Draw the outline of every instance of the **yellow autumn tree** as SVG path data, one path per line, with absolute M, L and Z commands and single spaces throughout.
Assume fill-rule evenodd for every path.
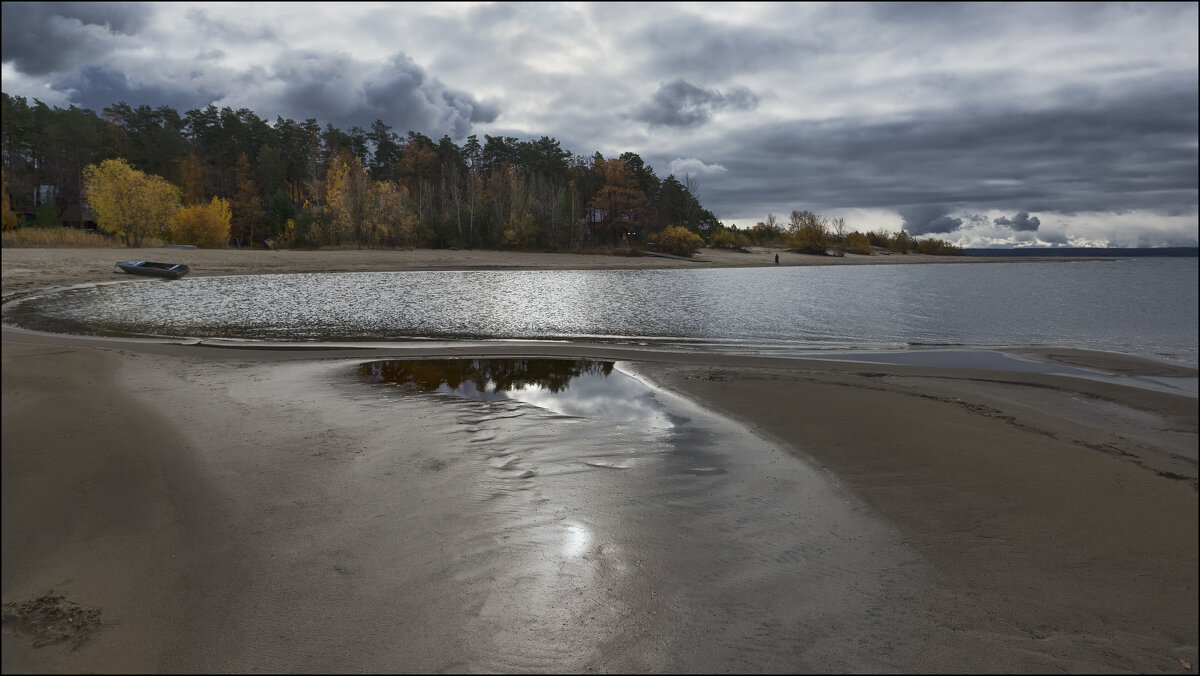
M 214 196 L 208 204 L 200 204 L 183 207 L 174 216 L 173 241 L 182 244 L 188 244 L 208 248 L 216 248 L 225 245 L 229 238 L 231 229 L 232 211 L 228 200 Z
M 380 245 L 395 246 L 409 246 L 413 241 L 418 222 L 415 206 L 406 188 L 391 181 L 380 181 L 372 185 L 367 220 L 367 230 L 368 242 L 373 246 Z
M 121 158 L 102 161 L 99 165 L 88 165 L 84 170 L 85 195 L 96 216 L 99 230 L 121 236 L 127 245 L 139 247 L 147 237 L 169 238 L 174 214 L 179 209 L 181 197 L 179 189 L 161 177 L 144 173 L 135 169 Z
M 16 228 L 20 220 L 18 215 L 11 209 L 10 197 L 7 191 L 7 183 L 3 173 L 3 169 L 0 167 L 0 192 L 2 196 L 3 203 L 2 208 L 2 228 L 5 232 Z
M 824 255 L 831 243 L 828 219 L 810 211 L 799 211 L 793 210 L 789 221 L 787 241 L 790 247 L 798 252 L 819 255 Z
M 330 244 L 339 244 L 348 239 L 360 245 L 368 240 L 366 230 L 368 229 L 371 183 L 361 162 L 358 158 L 350 159 L 343 155 L 333 162 L 327 172 L 327 203 L 332 221 L 333 229 L 338 239 Z

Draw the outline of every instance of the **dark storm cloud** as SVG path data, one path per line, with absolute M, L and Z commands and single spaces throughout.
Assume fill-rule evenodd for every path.
M 903 228 L 911 235 L 940 234 L 949 233 L 961 228 L 964 219 L 948 216 L 950 209 L 940 205 L 914 205 L 898 209 L 903 221 Z
M 120 102 L 125 102 L 135 107 L 143 104 L 153 107 L 168 106 L 181 113 L 187 110 L 207 106 L 220 96 L 215 92 L 209 92 L 199 85 L 166 87 L 157 84 L 137 83 L 130 80 L 122 73 L 98 67 L 82 69 L 79 73 L 62 78 L 53 88 L 57 90 L 72 93 L 71 99 L 76 106 L 100 113 L 104 108 Z
M 661 85 L 650 101 L 646 102 L 634 110 L 631 116 L 652 126 L 691 127 L 702 125 L 710 120 L 714 112 L 724 110 L 751 110 L 758 105 L 758 97 L 745 87 L 735 86 L 722 93 L 716 90 L 701 88 L 682 79 L 678 79 Z
M 99 59 L 109 52 L 115 36 L 133 34 L 145 24 L 147 8 L 137 3 L 46 2 L 3 2 L 0 6 L 2 21 L 0 28 L 0 58 L 20 72 L 31 75 L 40 75 L 65 70 L 79 63 Z
M 269 24 L 230 20 L 215 8 L 203 5 L 186 9 L 177 39 L 196 44 L 196 55 L 184 60 L 146 56 L 160 50 L 145 39 L 150 17 L 159 9 L 144 3 L 33 3 L 3 2 L 3 61 L 25 76 L 45 75 L 45 86 L 62 94 L 71 104 L 97 111 L 121 101 L 134 105 L 169 106 L 181 112 L 213 104 L 250 108 L 268 121 L 278 115 L 301 119 L 314 118 L 344 129 L 356 125 L 366 127 L 380 118 L 402 133 L 410 129 L 434 136 L 449 134 L 456 138 L 468 135 L 475 124 L 494 121 L 500 113 L 499 106 L 443 84 L 401 51 L 382 62 L 360 60 L 353 55 L 295 50 L 278 52 L 271 62 L 248 67 L 220 63 L 242 44 L 282 43 L 278 30 Z
M 1028 213 L 1024 211 L 1020 211 L 1011 218 L 1005 217 L 996 218 L 993 222 L 997 225 L 1005 226 L 1009 227 L 1015 231 L 1037 231 L 1040 225 L 1040 219 L 1037 217 L 1030 217 Z
M 950 214 L 956 209 L 1070 213 L 1143 209 L 1171 215 L 1195 213 L 1200 176 L 1197 159 L 1197 86 L 1194 77 L 1147 84 L 1115 101 L 1097 102 L 1086 98 L 1031 112 L 984 110 L 965 116 L 961 111 L 929 112 L 898 120 L 873 121 L 850 119 L 782 122 L 739 130 L 707 147 L 693 149 L 696 155 L 717 160 L 730 172 L 708 182 L 704 201 L 718 211 L 749 202 L 770 205 L 786 201 L 822 209 L 853 207 L 899 208 L 916 205 L 943 205 Z M 936 216 L 927 219 L 921 227 L 929 227 Z
M 279 59 L 272 79 L 283 84 L 282 90 L 275 100 L 261 102 L 260 107 L 282 109 L 285 115 L 300 119 L 311 117 L 344 128 L 355 125 L 367 128 L 375 119 L 381 119 L 402 133 L 409 129 L 437 137 L 445 133 L 459 139 L 469 134 L 473 124 L 493 121 L 500 112 L 496 105 L 479 101 L 468 94 L 448 88 L 403 53 L 396 53 L 381 66 L 359 61 L 347 55 L 334 56 L 312 53 L 290 53 Z

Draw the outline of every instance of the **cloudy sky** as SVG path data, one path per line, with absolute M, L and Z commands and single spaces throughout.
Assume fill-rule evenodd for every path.
M 397 131 L 463 139 L 467 134 L 555 138 L 575 154 L 637 152 L 662 176 L 698 178 L 702 202 L 727 224 L 745 226 L 801 208 L 845 218 L 850 229 L 901 229 L 972 246 L 1011 244 L 1149 246 L 1198 244 L 1198 20 L 1196 3 L 938 3 L 597 4 L 345 3 L 6 3 L 2 4 L 3 91 L 61 107 L 73 104 L 97 111 L 117 101 L 185 110 L 209 105 L 250 108 L 267 120 L 312 118 L 344 128 L 382 119 Z

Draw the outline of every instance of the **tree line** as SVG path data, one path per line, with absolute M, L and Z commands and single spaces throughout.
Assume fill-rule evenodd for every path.
M 97 113 L 72 106 L 65 109 L 2 94 L 1 145 L 6 195 L 18 211 L 29 211 L 36 201 L 38 223 L 97 220 L 131 243 L 152 236 L 178 241 L 189 238 L 220 246 L 222 217 L 229 221 L 226 238 L 243 245 L 272 241 L 297 246 L 356 246 L 565 249 L 643 244 L 670 225 L 701 233 L 719 225 L 716 216 L 700 204 L 694 178 L 658 177 L 637 153 L 574 155 L 549 136 L 530 141 L 498 136 L 470 136 L 460 145 L 448 136 L 435 140 L 413 130 L 402 136 L 378 119 L 367 130 L 356 126 L 344 131 L 311 118 L 300 122 L 278 116 L 273 125 L 247 109 L 207 107 L 180 113 L 167 106 L 115 104 Z M 177 210 L 164 218 L 162 208 L 149 208 L 153 200 L 175 201 Z M 139 209 L 153 212 L 154 222 L 129 223 Z
M 931 255 L 966 255 L 962 248 L 944 240 L 933 238 L 917 239 L 903 230 L 893 233 L 880 228 L 863 233 L 856 230 L 848 233 L 845 219 L 841 217 L 832 218 L 806 210 L 793 210 L 785 224 L 775 214 L 769 213 L 766 220 L 746 229 L 720 224 L 709 234 L 708 245 L 715 248 L 742 249 L 751 246 L 776 246 L 807 254 L 843 256 L 847 253 L 870 255 L 882 251 L 902 254 L 915 253 Z
M 697 181 L 691 176 L 659 178 L 637 153 L 574 155 L 547 135 L 535 140 L 471 135 L 460 145 L 447 135 L 436 141 L 413 130 L 402 136 L 378 119 L 367 130 L 356 126 L 345 131 L 311 118 L 301 122 L 279 116 L 273 125 L 247 109 L 207 107 L 179 113 L 172 108 L 118 103 L 96 113 L 73 106 L 63 109 L 1 93 L 0 148 L 2 155 L 5 230 L 23 223 L 9 207 L 24 213 L 36 212 L 35 223 L 41 227 L 97 221 L 102 229 L 137 245 L 149 237 L 204 246 L 276 244 L 301 247 L 348 246 L 498 248 L 558 250 L 655 244 L 665 250 L 688 256 L 703 246 L 738 249 L 753 245 L 786 247 L 802 253 L 868 254 L 881 250 L 955 255 L 963 251 L 944 240 L 912 238 L 904 232 L 846 232 L 845 220 L 794 210 L 785 225 L 773 214 L 751 228 L 727 227 L 699 202 Z

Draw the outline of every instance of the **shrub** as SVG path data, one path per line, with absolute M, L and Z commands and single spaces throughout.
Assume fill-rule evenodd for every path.
M 856 231 L 846 236 L 844 244 L 847 251 L 851 253 L 869 255 L 872 253 L 871 244 L 868 236 Z
M 913 240 L 903 229 L 894 236 L 887 247 L 896 253 L 907 254 L 913 245 Z
M 704 241 L 696 234 L 681 226 L 669 226 L 658 235 L 657 242 L 660 248 L 670 253 L 681 256 L 688 257 L 692 256 L 704 246 Z
M 12 210 L 10 197 L 7 191 L 7 180 L 2 167 L 0 167 L 0 195 L 2 198 L 2 231 L 10 231 L 16 229 L 20 221 L 20 217 Z
M 513 249 L 529 249 L 536 243 L 537 226 L 533 215 L 527 212 L 521 216 L 508 219 L 505 223 L 502 233 L 501 243 L 504 248 Z
M 61 228 L 62 224 L 60 217 L 60 211 L 54 202 L 50 201 L 45 201 L 36 211 L 36 218 L 34 223 L 35 227 L 46 229 Z
M 744 249 L 752 245 L 749 238 L 746 234 L 723 228 L 714 232 L 711 237 L 710 246 L 715 248 L 734 249 Z
M 790 246 L 801 253 L 816 254 L 821 255 L 825 254 L 830 242 L 826 231 L 818 225 L 805 225 L 794 231 L 789 241 Z
M 209 204 L 183 207 L 173 216 L 173 240 L 181 244 L 192 244 L 200 247 L 215 248 L 224 246 L 230 236 L 231 210 L 228 200 L 214 196 Z
M 888 232 L 881 230 L 874 230 L 868 232 L 866 235 L 870 245 L 885 248 L 889 248 L 891 237 Z
M 965 255 L 962 248 L 943 240 L 933 238 L 920 240 L 916 242 L 916 252 L 921 254 L 934 255 Z

